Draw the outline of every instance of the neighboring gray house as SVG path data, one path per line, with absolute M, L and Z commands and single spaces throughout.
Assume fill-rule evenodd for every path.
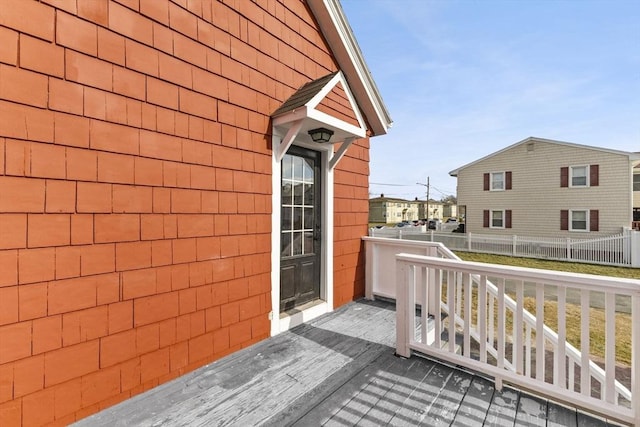
M 457 188 L 458 206 L 466 211 L 466 231 L 476 233 L 494 233 L 536 236 L 570 236 L 615 234 L 631 226 L 640 209 L 640 180 L 639 176 L 640 154 L 532 137 L 524 140 L 449 172 L 458 179 Z

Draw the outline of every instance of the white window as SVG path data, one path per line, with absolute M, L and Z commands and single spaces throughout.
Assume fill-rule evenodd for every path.
M 492 172 L 491 175 L 491 188 L 490 186 L 491 191 L 496 191 L 505 190 L 505 173 L 503 172 Z
M 633 191 L 640 191 L 640 173 L 637 173 L 633 175 Z
M 587 187 L 589 183 L 588 178 L 589 166 L 570 166 L 570 179 L 571 187 Z
M 491 219 L 490 228 L 505 228 L 505 211 L 501 210 L 492 210 L 491 213 Z
M 589 210 L 570 210 L 570 231 L 589 231 Z

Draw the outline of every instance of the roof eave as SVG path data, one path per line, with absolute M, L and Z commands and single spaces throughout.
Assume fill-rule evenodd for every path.
M 329 44 L 341 70 L 344 74 L 355 97 L 371 128 L 372 136 L 382 135 L 386 134 L 393 123 L 379 91 L 373 79 L 349 24 L 338 0 L 306 0 L 318 23 L 324 36 Z

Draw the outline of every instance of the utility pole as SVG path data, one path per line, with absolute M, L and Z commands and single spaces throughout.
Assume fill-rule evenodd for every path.
M 426 191 L 426 211 L 425 216 L 428 221 L 429 219 L 429 208 L 430 188 L 430 178 L 431 177 L 427 176 L 426 185 L 422 183 L 416 183 L 419 185 L 426 186 L 427 190 Z

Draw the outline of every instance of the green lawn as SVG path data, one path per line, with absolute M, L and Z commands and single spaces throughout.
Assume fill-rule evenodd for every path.
M 476 253 L 457 251 L 455 254 L 465 261 L 471 261 L 534 268 L 561 271 L 625 278 L 640 279 L 640 268 L 629 268 L 570 262 L 546 260 L 529 258 L 522 258 L 499 255 Z

